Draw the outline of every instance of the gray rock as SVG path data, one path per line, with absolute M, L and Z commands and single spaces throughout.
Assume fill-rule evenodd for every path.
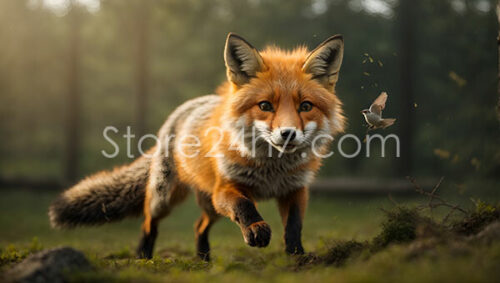
M 475 235 L 470 237 L 469 239 L 470 241 L 479 242 L 487 244 L 491 244 L 492 243 L 500 240 L 500 221 L 496 221 L 491 223 L 482 230 L 482 231 Z
M 63 247 L 42 251 L 31 255 L 16 265 L 6 272 L 4 280 L 8 282 L 52 282 L 57 283 L 66 281 L 64 276 L 67 272 L 82 271 L 88 271 L 92 268 L 89 262 L 85 257 L 84 254 L 70 247 Z

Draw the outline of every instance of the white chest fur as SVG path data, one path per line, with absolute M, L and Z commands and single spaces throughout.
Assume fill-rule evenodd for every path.
M 253 196 L 257 199 L 264 199 L 283 196 L 302 187 L 307 186 L 311 183 L 314 177 L 314 172 L 306 169 L 297 169 L 300 165 L 307 161 L 300 157 L 300 154 L 294 154 L 292 155 L 285 155 L 280 158 L 276 157 L 272 157 L 264 159 L 255 166 L 242 165 L 237 163 L 231 163 L 227 160 L 223 158 L 218 158 L 218 166 L 221 171 L 227 178 L 237 183 L 251 188 Z

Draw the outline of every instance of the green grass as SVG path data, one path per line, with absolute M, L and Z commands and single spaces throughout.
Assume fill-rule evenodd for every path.
M 274 231 L 269 247 L 262 249 L 251 248 L 244 244 L 239 228 L 228 220 L 221 220 L 214 227 L 210 236 L 213 262 L 207 264 L 194 258 L 193 224 L 200 213 L 192 197 L 161 222 L 154 260 L 138 260 L 134 258 L 134 251 L 140 235 L 140 219 L 128 219 L 122 222 L 96 227 L 86 227 L 68 231 L 51 230 L 47 216 L 47 207 L 54 197 L 54 193 L 23 191 L 3 191 L 0 200 L 0 247 L 2 268 L 7 269 L 11 264 L 40 249 L 68 245 L 83 251 L 97 268 L 95 272 L 71 275 L 73 280 L 132 281 L 142 280 L 191 282 L 203 280 L 248 282 L 258 280 L 281 282 L 322 282 L 326 281 L 347 282 L 410 282 L 433 281 L 483 282 L 500 278 L 500 241 L 487 245 L 467 245 L 443 243 L 433 244 L 428 250 L 425 242 L 390 245 L 377 253 L 349 258 L 334 265 L 316 264 L 297 265 L 297 259 L 284 254 L 282 225 L 275 204 L 271 202 L 260 203 L 258 209 Z M 337 244 L 353 240 L 361 242 L 369 241 L 380 234 L 385 215 L 379 208 L 389 209 L 394 205 L 385 197 L 376 198 L 318 197 L 312 196 L 304 225 L 303 238 L 306 251 L 322 255 L 328 250 L 335 251 Z M 340 250 L 341 254 L 353 252 L 349 250 Z M 413 198 L 403 203 L 416 203 Z

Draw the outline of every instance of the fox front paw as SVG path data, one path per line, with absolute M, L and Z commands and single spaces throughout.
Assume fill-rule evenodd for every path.
M 265 247 L 269 244 L 271 237 L 271 229 L 269 225 L 264 221 L 260 221 L 253 223 L 246 227 L 242 229 L 242 233 L 245 241 L 249 246 L 256 247 Z

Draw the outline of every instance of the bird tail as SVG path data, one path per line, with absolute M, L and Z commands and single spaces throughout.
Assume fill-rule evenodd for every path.
M 383 127 L 384 129 L 394 124 L 396 120 L 397 119 L 391 118 L 386 118 L 381 121 L 382 125 L 382 129 Z
M 49 215 L 51 226 L 55 228 L 73 228 L 79 225 L 98 225 L 113 221 L 117 221 L 129 216 L 138 216 L 142 213 L 145 196 L 145 189 L 149 173 L 150 159 L 143 156 L 137 159 L 130 164 L 116 168 L 112 171 L 102 171 L 84 179 L 74 186 L 65 191 L 53 202 L 49 208 Z

